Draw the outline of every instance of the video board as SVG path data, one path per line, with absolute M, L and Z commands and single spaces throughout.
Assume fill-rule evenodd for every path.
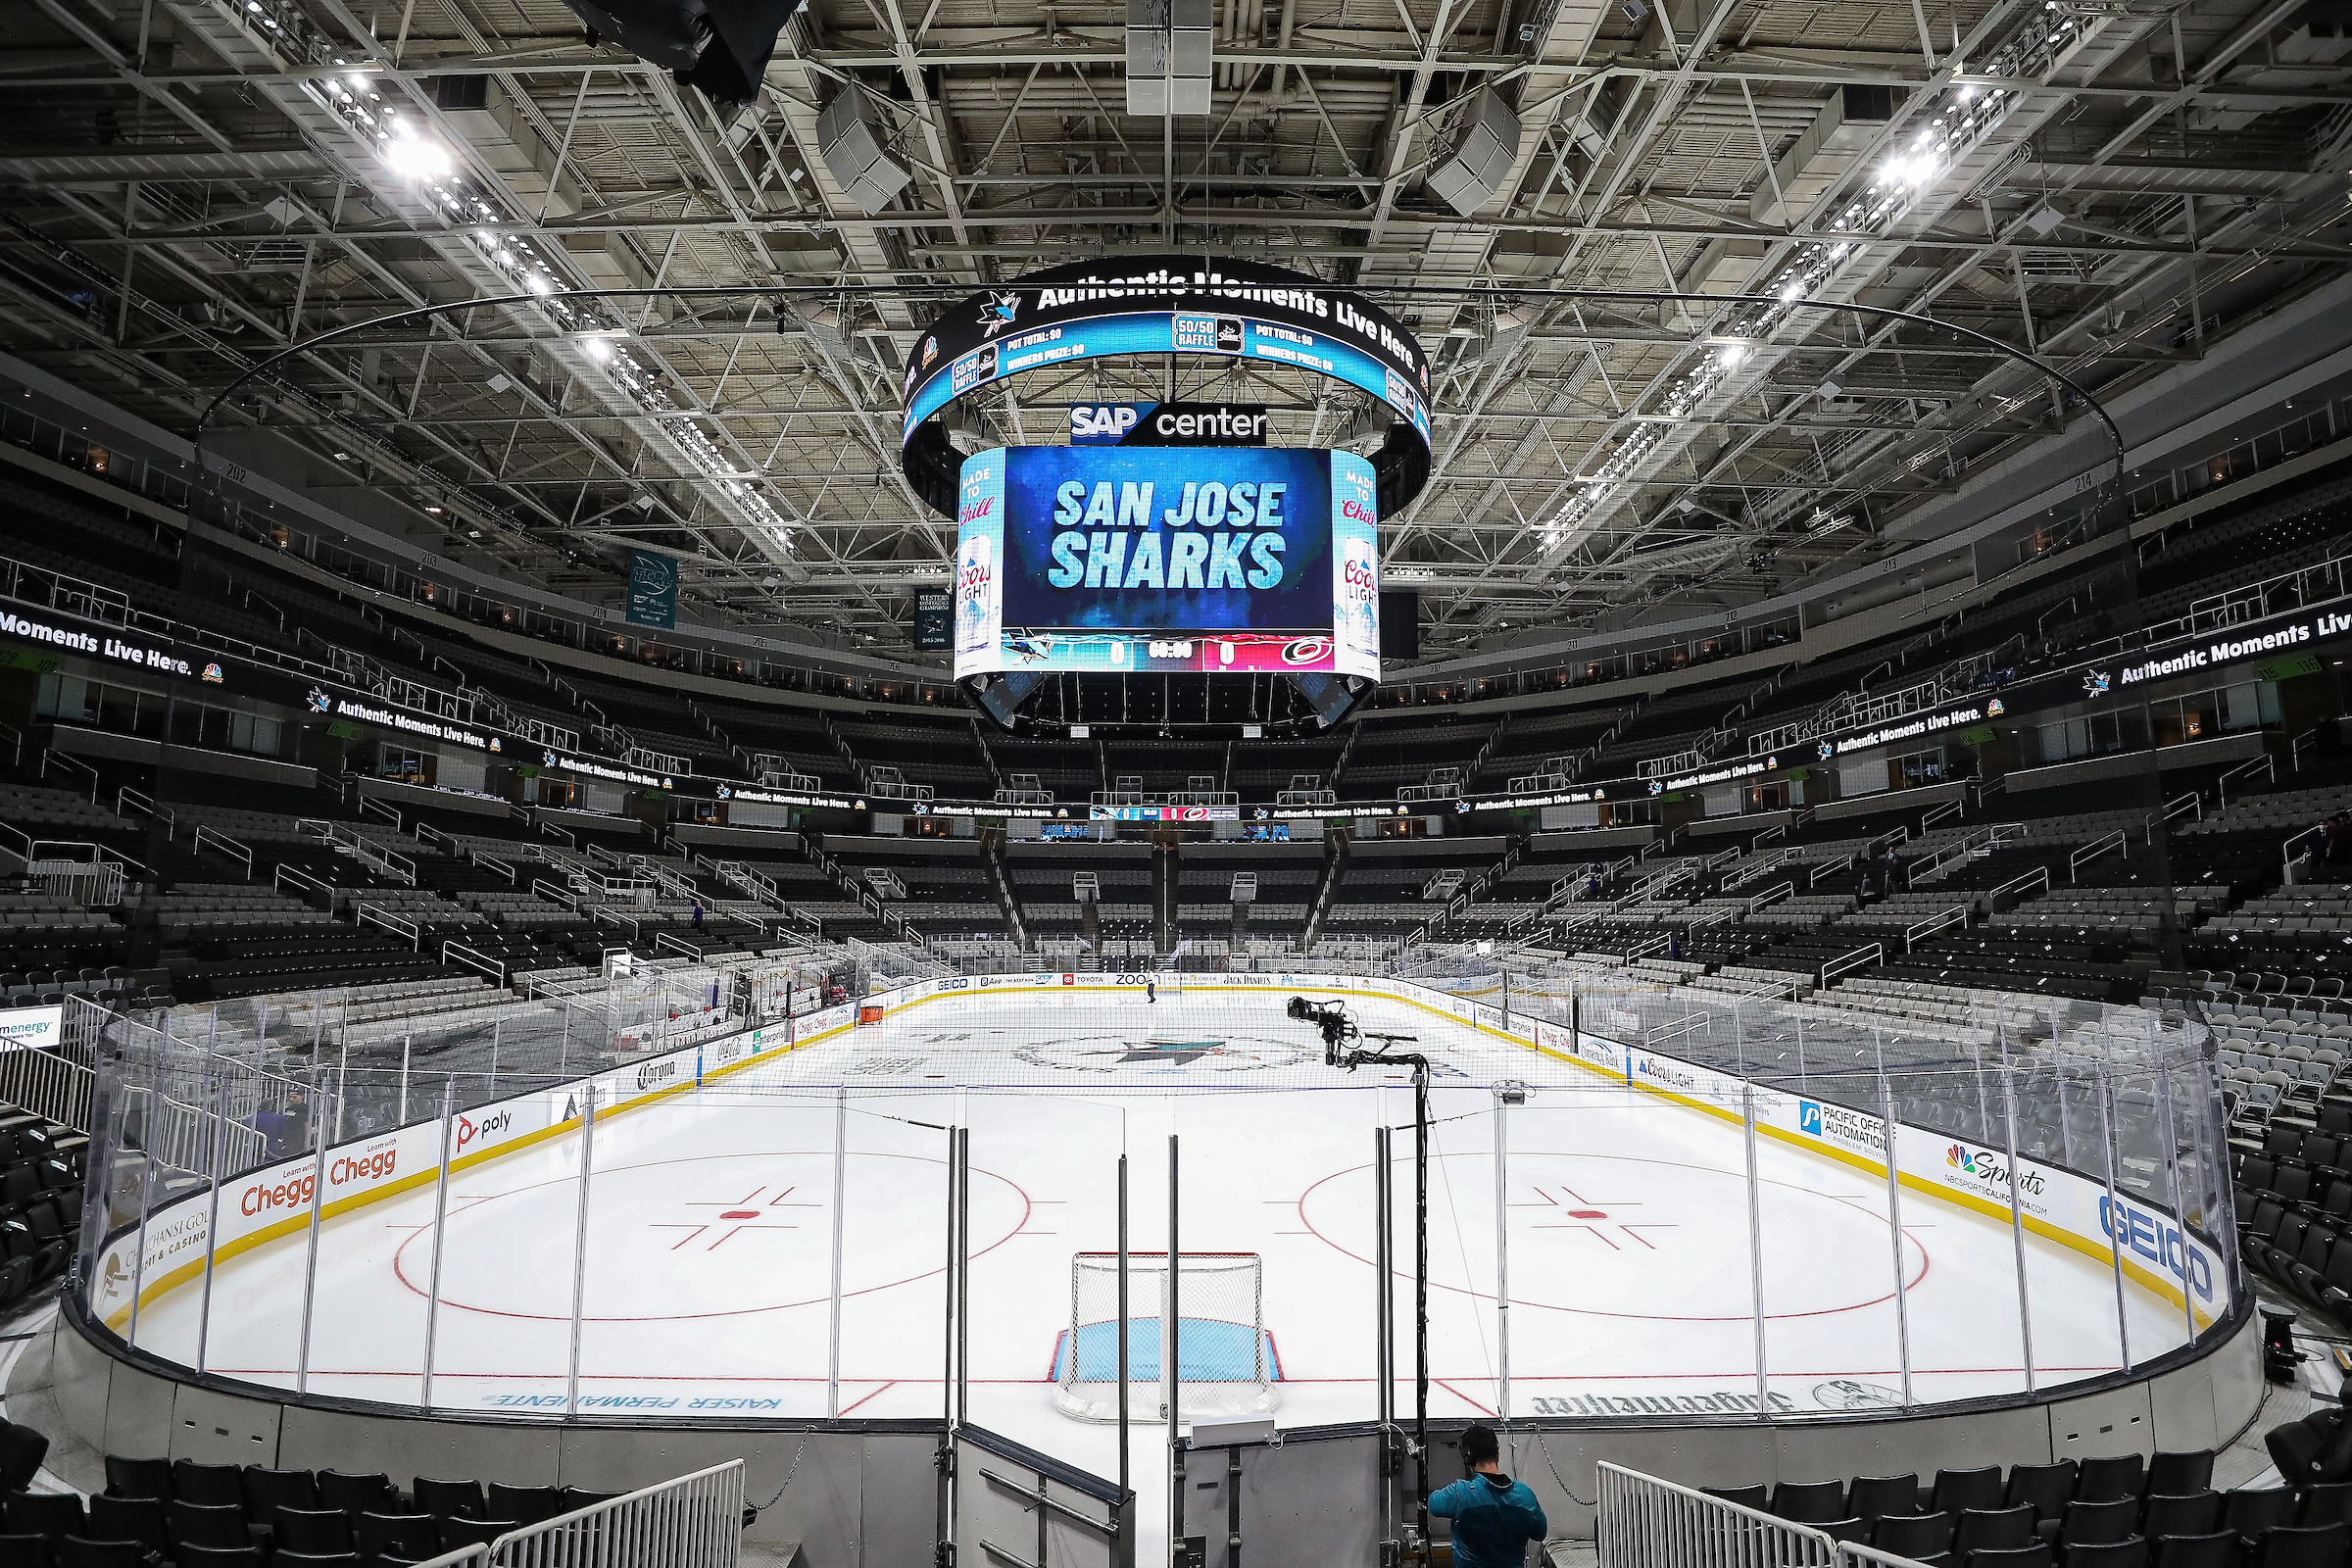
M 960 466 L 954 644 L 956 677 L 1008 670 L 1129 672 L 1321 672 L 1379 677 L 1377 485 L 1372 464 L 1353 453 L 1294 449 L 1019 447 L 977 453 Z

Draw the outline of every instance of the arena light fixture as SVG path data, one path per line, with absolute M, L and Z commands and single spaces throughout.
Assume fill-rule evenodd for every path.
M 414 182 L 447 177 L 454 167 L 448 152 L 436 144 L 415 135 L 403 133 L 391 136 L 383 148 L 383 160 L 393 172 Z
M 1968 83 L 1948 85 L 1921 110 L 1923 126 L 1899 153 L 1831 214 L 1823 227 L 1888 236 L 1927 190 L 1989 136 L 2021 99 L 2016 89 Z M 1727 320 L 1730 332 L 1745 339 L 1764 339 L 1820 291 L 1859 253 L 1854 240 L 1840 239 L 1805 243 L 1765 286 L 1769 301 L 1734 306 Z M 1656 424 L 1647 422 L 1627 436 L 1617 452 L 1536 530 L 1540 555 L 1548 563 L 1592 531 L 1584 525 L 1663 438 Z M 2049 8 L 2044 20 L 2030 22 L 1984 63 L 1984 75 L 2010 79 L 2046 76 L 2084 36 L 2089 18 Z M 1678 415 L 1694 413 L 1746 357 L 1717 352 L 1704 355 L 1670 383 L 1661 406 Z

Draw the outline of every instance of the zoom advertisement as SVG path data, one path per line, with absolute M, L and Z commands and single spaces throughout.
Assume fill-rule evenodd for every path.
M 1282 448 L 1237 449 L 1042 447 L 1000 449 L 975 455 L 963 465 L 959 492 L 955 649 L 956 677 L 1002 670 L 1130 672 L 1319 672 L 1378 676 L 1377 486 L 1371 464 L 1354 454 Z

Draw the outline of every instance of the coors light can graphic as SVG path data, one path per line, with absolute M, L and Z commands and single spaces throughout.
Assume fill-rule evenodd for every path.
M 965 534 L 960 544 L 956 583 L 956 654 L 962 659 L 993 651 L 1000 639 L 994 579 L 995 565 L 992 536 L 976 531 Z

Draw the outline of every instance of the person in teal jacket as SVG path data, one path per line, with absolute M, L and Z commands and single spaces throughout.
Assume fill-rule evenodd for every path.
M 1527 1544 L 1544 1540 L 1549 1526 L 1533 1491 L 1500 1472 L 1497 1435 L 1484 1424 L 1472 1424 L 1462 1434 L 1461 1452 L 1471 1475 L 1432 1494 L 1428 1512 L 1452 1521 L 1453 1561 L 1457 1568 L 1524 1568 Z

